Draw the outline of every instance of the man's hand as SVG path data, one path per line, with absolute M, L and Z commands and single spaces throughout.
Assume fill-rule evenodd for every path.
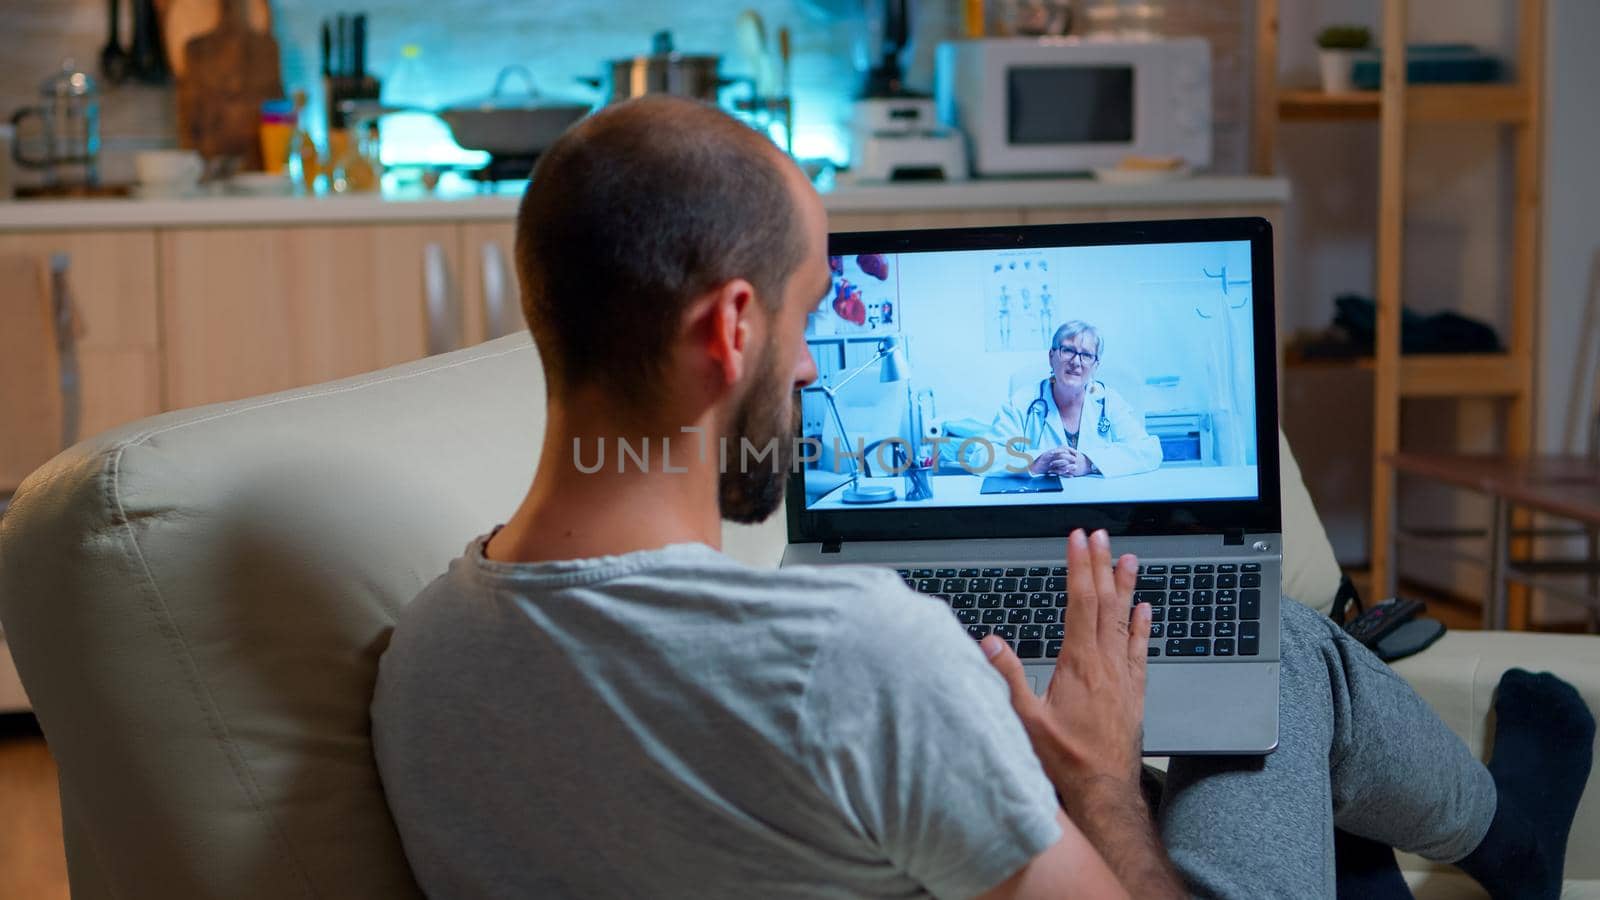
M 1065 640 L 1044 698 L 1037 698 L 1030 688 L 1020 660 L 999 637 L 984 638 L 984 650 L 1011 687 L 1011 702 L 1028 733 L 1047 775 L 1069 801 L 1077 785 L 1104 777 L 1128 784 L 1137 792 L 1150 608 L 1146 603 L 1135 607 L 1131 629 L 1127 614 L 1137 573 L 1137 558 L 1126 554 L 1112 567 L 1107 533 L 1098 530 L 1091 541 L 1078 529 L 1068 539 L 1069 600 L 1064 616 Z
M 1057 789 L 1068 817 L 1080 828 L 1132 896 L 1139 897 L 1182 897 L 1184 889 L 1156 836 L 1139 787 L 1141 737 L 1147 651 L 1151 617 L 1148 603 L 1134 607 L 1130 626 L 1129 607 L 1138 570 L 1137 558 L 1125 554 L 1113 566 L 1108 535 L 1098 530 L 1090 539 L 1077 529 L 1068 538 L 1068 604 L 1064 616 L 1064 642 L 1044 698 L 1034 696 L 1020 661 L 1004 641 L 991 635 L 983 640 L 983 650 L 1008 683 L 1010 698 L 1047 776 Z

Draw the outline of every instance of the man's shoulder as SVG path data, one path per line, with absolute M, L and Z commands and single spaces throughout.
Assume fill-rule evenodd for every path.
M 845 565 L 841 566 L 795 566 L 770 569 L 743 567 L 750 578 L 783 590 L 859 593 L 863 595 L 893 597 L 910 593 L 894 570 L 867 566 Z
M 835 607 L 842 628 L 878 629 L 888 636 L 911 629 L 925 630 L 929 624 L 946 624 L 951 617 L 947 608 L 931 598 L 912 591 L 893 570 L 866 566 L 797 566 L 761 572 L 761 578 L 771 589 L 798 598 L 801 603 L 812 602 Z
M 646 596 L 669 596 L 692 608 L 692 600 L 783 607 L 795 612 L 829 612 L 846 627 L 877 627 L 894 618 L 916 617 L 923 606 L 940 606 L 908 589 L 893 569 L 865 566 L 799 566 L 776 568 L 751 566 L 703 546 L 663 555 L 642 566 L 596 564 L 579 574 L 580 561 L 574 561 L 571 579 L 519 579 L 517 567 L 485 565 L 467 555 L 455 559 L 446 572 L 426 586 L 402 613 L 402 620 L 472 617 L 474 611 L 492 616 L 499 604 L 488 602 L 496 595 L 532 595 L 576 589 L 640 599 Z

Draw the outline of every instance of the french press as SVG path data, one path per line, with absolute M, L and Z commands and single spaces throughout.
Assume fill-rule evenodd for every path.
M 18 132 L 11 151 L 17 163 L 28 168 L 44 170 L 47 183 L 53 186 L 95 186 L 99 182 L 98 157 L 100 147 L 98 86 L 92 77 L 75 66 L 72 60 L 66 60 L 59 71 L 41 83 L 41 105 L 18 110 L 11 119 Z M 30 143 L 44 148 L 43 156 L 31 156 L 23 151 L 30 141 L 24 138 L 23 123 L 31 117 L 39 120 L 41 131 Z

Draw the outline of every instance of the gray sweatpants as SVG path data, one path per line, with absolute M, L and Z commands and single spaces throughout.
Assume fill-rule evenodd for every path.
M 1437 861 L 1455 862 L 1474 850 L 1488 829 L 1496 808 L 1496 790 L 1487 770 L 1404 680 L 1327 618 L 1299 604 L 1283 602 L 1279 747 L 1266 757 L 1189 757 L 1172 759 L 1161 801 L 1158 824 L 1166 847 L 1194 896 L 1219 898 L 1331 897 L 1335 894 L 1334 827 Z

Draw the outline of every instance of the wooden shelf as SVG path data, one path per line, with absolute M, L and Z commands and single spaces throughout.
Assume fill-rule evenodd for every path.
M 1522 376 L 1525 366 L 1508 352 L 1481 354 L 1429 354 L 1401 357 L 1399 391 L 1402 397 L 1513 397 L 1527 389 Z M 1303 358 L 1290 353 L 1283 362 L 1288 369 L 1353 368 L 1368 371 L 1376 370 L 1375 357 L 1333 358 Z
M 1543 68 L 1546 0 L 1516 0 L 1518 81 L 1510 84 L 1407 84 L 1406 43 L 1412 0 L 1382 0 L 1380 33 L 1384 35 L 1382 90 L 1337 93 L 1279 88 L 1279 0 L 1257 0 L 1252 137 L 1253 169 L 1259 174 L 1273 173 L 1279 127 L 1289 121 L 1376 121 L 1377 201 L 1374 280 L 1376 359 L 1340 361 L 1284 361 L 1288 367 L 1360 368 L 1372 372 L 1373 434 L 1370 559 L 1376 596 L 1391 594 L 1395 585 L 1396 487 L 1394 473 L 1384 460 L 1401 450 L 1402 398 L 1492 398 L 1505 401 L 1503 448 L 1511 455 L 1526 454 L 1533 446 L 1534 337 L 1539 301 Z M 1504 254 L 1509 266 L 1508 352 L 1488 354 L 1409 356 L 1399 353 L 1404 303 L 1405 240 L 1408 167 L 1428 165 L 1420 147 L 1408 154 L 1410 126 L 1421 122 L 1505 125 L 1514 161 L 1514 192 Z M 1522 622 L 1526 604 L 1513 595 L 1510 621 Z
M 1518 396 L 1527 389 L 1520 372 L 1525 368 L 1511 353 L 1459 354 L 1404 357 L 1401 363 L 1400 392 L 1403 397 L 1477 397 Z
M 1406 112 L 1408 121 L 1428 123 L 1518 123 L 1526 120 L 1528 107 L 1526 91 L 1519 85 L 1491 84 L 1465 85 L 1420 85 L 1406 88 Z M 1360 91 L 1331 94 L 1316 90 L 1285 90 L 1278 94 L 1278 113 L 1282 121 L 1377 119 L 1381 110 L 1381 95 L 1379 91 Z
M 1379 91 L 1362 91 L 1342 93 L 1328 93 L 1317 90 L 1286 90 L 1279 93 L 1278 112 L 1280 120 L 1311 120 L 1374 119 L 1378 116 L 1381 104 Z

